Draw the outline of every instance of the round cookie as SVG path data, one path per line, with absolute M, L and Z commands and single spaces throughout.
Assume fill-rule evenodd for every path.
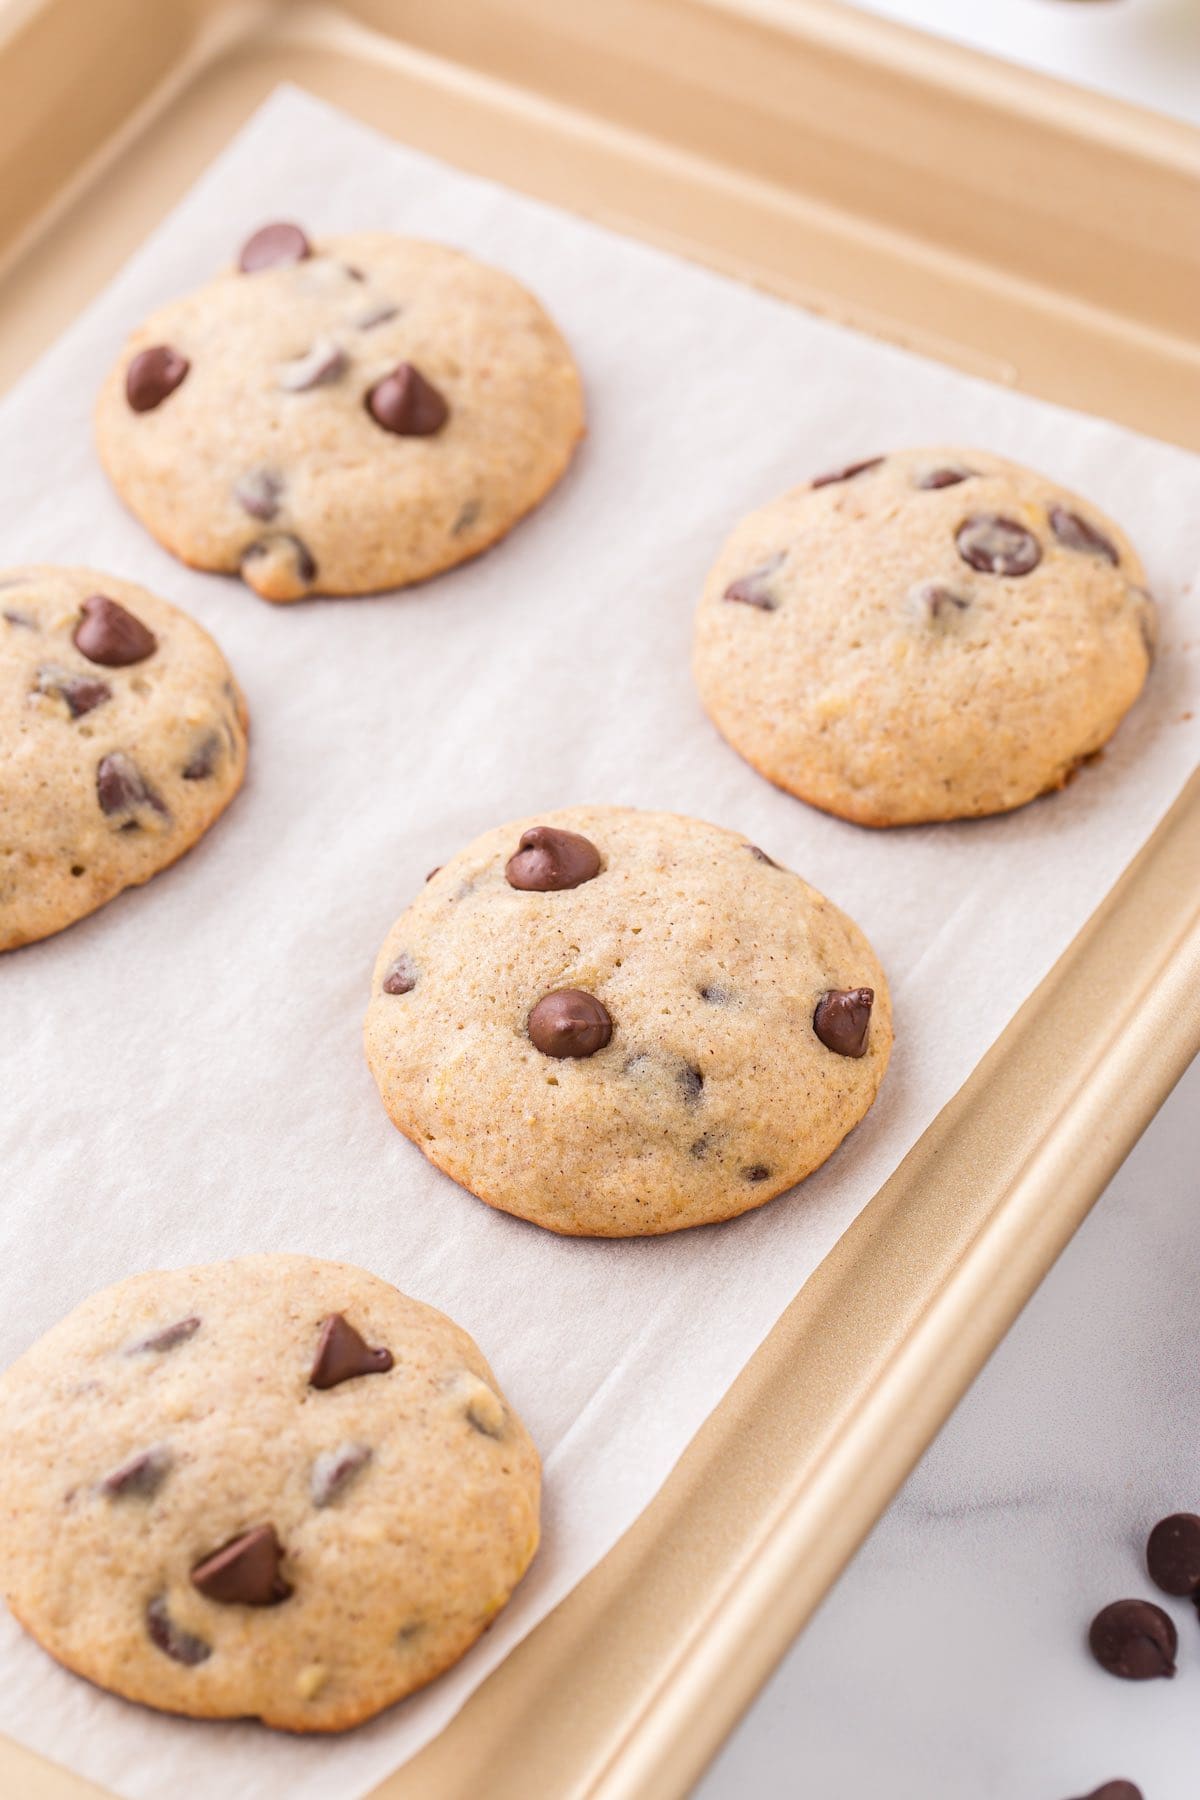
M 300 1256 L 265 1255 L 128 1279 L 87 1299 L 1 1375 L 0 1585 L 16 1617 L 58 1661 L 109 1690 L 157 1708 L 198 1717 L 253 1717 L 293 1731 L 337 1731 L 356 1724 L 431 1680 L 463 1654 L 507 1600 L 538 1545 L 539 1461 L 472 1338 L 445 1316 L 359 1268 Z
M 241 784 L 245 768 L 247 716 L 243 698 L 217 645 L 193 619 L 140 587 L 89 569 L 36 566 L 0 574 L 0 952 L 60 931 L 130 887 L 146 881 L 189 849 L 226 807 Z
M 563 338 L 535 299 L 508 275 L 443 246 L 371 231 L 310 243 L 296 226 L 266 226 L 243 246 L 238 268 L 158 310 L 129 339 L 98 396 L 96 432 L 100 457 L 120 496 L 160 543 L 193 567 L 241 575 L 257 593 L 275 602 L 313 594 L 355 595 L 416 582 L 477 554 L 506 533 L 561 478 L 584 426 L 581 382 Z
M 835 906 L 738 834 L 685 817 L 613 807 L 575 807 L 491 830 L 441 867 L 389 933 L 377 962 L 366 1024 L 367 1058 L 391 1120 L 436 1164 L 487 1203 L 561 1233 L 603 1236 L 654 1234 L 731 1218 L 790 1188 L 824 1161 L 868 1110 L 884 1074 L 892 1040 L 889 998 L 882 970 L 862 933 Z
M 980 450 L 923 449 L 892 453 L 819 478 L 746 517 L 730 535 L 709 577 L 696 622 L 694 673 L 704 704 L 723 735 L 762 775 L 814 805 L 862 825 L 885 827 L 1007 811 L 1061 785 L 1109 738 L 1142 688 L 1151 662 L 1155 617 L 1139 560 L 1123 533 L 1093 507 L 1046 478 Z

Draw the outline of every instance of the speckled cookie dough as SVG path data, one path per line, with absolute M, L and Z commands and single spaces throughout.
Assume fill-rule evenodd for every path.
M 371 231 L 311 243 L 297 226 L 267 225 L 246 242 L 235 270 L 157 311 L 131 336 L 102 388 L 95 417 L 99 455 L 120 496 L 157 540 L 192 567 L 240 575 L 261 596 L 280 603 L 312 594 L 355 595 L 418 581 L 482 552 L 536 505 L 563 474 L 584 426 L 581 382 L 564 340 L 536 300 L 508 275 L 443 246 Z
M 697 618 L 693 669 L 705 707 L 727 740 L 769 780 L 821 808 L 863 825 L 884 827 L 1009 811 L 1061 785 L 1107 741 L 1143 687 L 1152 659 L 1156 617 L 1141 565 L 1126 536 L 1095 507 L 1041 476 L 984 451 L 933 448 L 892 453 L 819 477 L 748 516 L 733 531 L 710 574 Z
M 39 566 L 0 572 L 0 952 L 59 931 L 174 862 L 209 828 L 240 788 L 248 752 L 245 702 L 218 647 L 195 620 L 138 586 L 89 569 Z
M 299 1256 L 270 1255 L 134 1277 L 89 1298 L 0 1376 L 0 1585 L 17 1619 L 62 1664 L 123 1697 L 194 1717 L 254 1717 L 292 1731 L 337 1731 L 356 1724 L 433 1679 L 463 1654 L 506 1602 L 537 1549 L 540 1468 L 535 1450 L 471 1337 L 447 1318 L 358 1268 Z
M 485 834 L 438 869 L 388 935 L 377 963 L 366 1023 L 367 1058 L 390 1118 L 432 1161 L 487 1203 L 564 1234 L 610 1236 L 660 1233 L 734 1217 L 788 1189 L 825 1161 L 870 1107 L 886 1069 L 893 1034 L 884 973 L 863 934 L 834 905 L 739 834 L 685 817 L 610 807 L 577 807 L 510 824 Z

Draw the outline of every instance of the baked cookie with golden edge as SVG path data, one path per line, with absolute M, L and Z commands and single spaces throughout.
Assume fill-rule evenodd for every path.
M 790 1188 L 826 1160 L 870 1107 L 886 1069 L 893 1035 L 884 973 L 861 931 L 829 901 L 738 833 L 680 816 L 603 806 L 566 809 L 491 830 L 439 868 L 388 935 L 377 963 L 366 1023 L 367 1058 L 391 1120 L 437 1165 L 487 1203 L 563 1234 L 613 1236 L 660 1233 L 731 1218 Z
M 818 478 L 748 516 L 734 529 L 710 574 L 696 620 L 694 672 L 703 702 L 722 734 L 762 775 L 816 806 L 864 826 L 900 825 L 1004 812 L 1058 787 L 1111 736 L 1143 687 L 1152 657 L 1156 618 L 1139 559 L 1124 534 L 1096 508 L 1048 479 L 984 451 L 934 448 L 891 453 Z
M 0 1376 L 0 1586 L 19 1621 L 63 1665 L 127 1699 L 194 1717 L 252 1717 L 292 1731 L 336 1731 L 355 1725 L 430 1681 L 460 1657 L 505 1604 L 538 1545 L 539 1458 L 473 1340 L 448 1318 L 357 1267 L 299 1256 L 265 1255 L 131 1278 L 88 1298 Z
M 246 705 L 222 654 L 207 632 L 183 612 L 135 584 L 89 569 L 36 566 L 0 572 L 0 952 L 55 933 L 165 868 L 192 846 L 225 809 L 242 783 L 247 753 Z
M 153 314 L 129 339 L 99 394 L 95 428 L 101 460 L 122 499 L 159 542 L 194 568 L 239 574 L 260 596 L 282 603 L 313 594 L 355 595 L 416 582 L 474 556 L 506 533 L 562 476 L 584 427 L 581 382 L 565 342 L 538 302 L 511 277 L 444 246 L 371 231 L 312 242 L 293 224 L 274 224 L 257 231 L 244 245 L 236 268 Z

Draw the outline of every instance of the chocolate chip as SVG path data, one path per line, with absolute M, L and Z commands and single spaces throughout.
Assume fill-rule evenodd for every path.
M 907 598 L 909 607 L 925 622 L 944 626 L 952 622 L 958 614 L 968 609 L 970 601 L 943 584 L 932 582 L 922 582 L 910 589 Z
M 383 979 L 382 992 L 391 995 L 402 995 L 411 991 L 417 983 L 418 972 L 412 958 L 406 953 L 401 953 L 390 966 Z
M 349 1379 L 391 1370 L 395 1361 L 389 1349 L 369 1347 L 355 1328 L 339 1312 L 328 1316 L 323 1320 L 308 1384 L 320 1390 L 330 1389 Z
M 506 880 L 511 887 L 524 891 L 545 892 L 573 889 L 595 878 L 600 873 L 600 855 L 594 844 L 582 835 L 552 827 L 539 825 L 527 829 L 520 838 L 518 847 L 506 864 Z
M 290 1596 L 294 1589 L 282 1576 L 280 1566 L 284 1552 L 272 1524 L 265 1524 L 245 1532 L 208 1555 L 192 1568 L 191 1582 L 205 1597 L 220 1604 L 235 1604 L 260 1607 L 278 1604 Z
M 697 1104 L 701 1098 L 705 1078 L 700 1070 L 690 1065 L 686 1065 L 678 1071 L 677 1080 L 685 1101 L 691 1105 Z
M 7 622 L 15 627 L 28 630 L 37 630 L 36 623 L 32 616 L 17 609 L 4 609 L 2 616 Z
M 1053 505 L 1048 510 L 1049 522 L 1058 542 L 1072 550 L 1100 556 L 1115 566 L 1119 561 L 1118 551 L 1110 539 L 1080 515 L 1059 505 Z
M 319 339 L 307 353 L 282 365 L 278 377 L 278 386 L 285 391 L 302 392 L 333 381 L 344 373 L 348 365 L 348 358 L 340 346 L 330 338 Z
M 1174 1624 L 1164 1611 L 1151 1603 L 1138 1599 L 1123 1599 L 1106 1606 L 1091 1623 L 1088 1642 L 1093 1656 L 1105 1670 L 1124 1679 L 1140 1680 L 1174 1676 L 1177 1635 Z
M 874 997 L 873 989 L 862 987 L 852 990 L 829 990 L 818 1003 L 813 1016 L 813 1028 L 820 1041 L 837 1054 L 860 1059 L 866 1052 L 870 1018 Z
M 247 514 L 263 521 L 269 521 L 277 515 L 283 484 L 280 476 L 266 469 L 257 469 L 249 472 L 237 482 L 233 490 L 235 500 Z
M 956 485 L 976 475 L 977 471 L 962 465 L 943 465 L 926 470 L 914 479 L 913 485 L 920 490 L 936 490 Z
M 976 514 L 965 520 L 956 533 L 956 543 L 959 555 L 969 566 L 981 572 L 1009 577 L 1025 576 L 1041 562 L 1041 548 L 1035 536 L 1019 522 L 995 514 Z
M 1144 1800 L 1142 1792 L 1134 1783 L 1121 1779 L 1104 1783 L 1086 1796 L 1080 1796 L 1078 1800 Z
M 157 1492 L 175 1460 L 170 1449 L 167 1445 L 156 1445 L 136 1455 L 106 1475 L 100 1483 L 101 1491 L 110 1498 L 122 1498 L 127 1497 L 150 1498 Z
M 269 268 L 298 263 L 312 256 L 312 248 L 303 231 L 297 226 L 288 222 L 273 222 L 258 229 L 244 244 L 239 255 L 238 266 L 241 273 L 254 273 Z
M 477 498 L 468 501 L 462 506 L 451 527 L 451 536 L 457 536 L 474 524 L 480 515 L 482 508 L 482 504 Z
M 206 1661 L 211 1654 L 211 1647 L 201 1639 L 177 1626 L 171 1618 L 167 1609 L 165 1597 L 159 1596 L 151 1600 L 147 1606 L 145 1616 L 147 1633 L 154 1645 L 174 1660 L 186 1666 L 195 1666 Z
M 370 306 L 358 315 L 354 322 L 357 328 L 364 331 L 371 330 L 399 316 L 400 308 L 394 303 L 383 301 Z
M 310 1496 L 315 1507 L 323 1508 L 335 1500 L 372 1457 L 370 1447 L 354 1443 L 346 1443 L 331 1451 L 321 1453 L 314 1461 L 310 1475 Z
M 1200 1588 L 1200 1516 L 1189 1513 L 1178 1513 L 1160 1520 L 1151 1531 L 1147 1544 L 1146 1555 L 1147 1568 L 1154 1583 L 1166 1593 L 1177 1596 L 1195 1595 Z
M 363 283 L 366 279 L 364 272 L 356 266 L 343 263 L 342 267 L 345 274 L 348 278 L 357 283 Z
M 411 364 L 405 361 L 368 391 L 365 403 L 368 411 L 378 424 L 390 432 L 404 436 L 432 436 L 443 427 L 449 416 L 449 409 L 443 395 Z
M 216 733 L 210 732 L 196 745 L 182 771 L 183 779 L 190 781 L 204 780 L 212 776 L 220 754 L 221 744 Z
M 97 767 L 96 785 L 98 802 L 102 811 L 109 816 L 132 812 L 148 805 L 165 817 L 167 810 L 161 798 L 148 783 L 127 754 L 120 751 L 114 751 L 102 758 Z
M 882 455 L 851 464 L 813 479 L 810 485 L 814 489 L 851 480 L 863 473 L 880 466 L 885 459 Z
M 426 883 L 430 882 L 440 872 L 442 865 L 438 865 L 429 871 L 425 878 Z
M 72 718 L 79 718 L 111 699 L 111 688 L 102 681 L 73 673 L 56 665 L 39 668 L 37 679 L 37 692 L 54 695 L 64 701 Z
M 124 667 L 146 660 L 157 648 L 156 636 L 137 617 L 116 601 L 102 594 L 93 594 L 82 602 L 82 617 L 73 634 L 73 644 L 90 662 L 109 667 Z
M 746 847 L 757 860 L 777 870 L 781 870 L 782 866 L 756 845 L 747 843 Z
M 709 1004 L 723 1006 L 731 1003 L 733 997 L 731 990 L 720 985 L 712 984 L 699 988 L 700 997 Z
M 189 360 L 169 345 L 155 345 L 137 354 L 128 365 L 125 381 L 125 393 L 130 408 L 138 414 L 153 410 L 183 382 L 190 368 Z
M 201 1319 L 197 1316 L 189 1316 L 164 1327 L 159 1328 L 128 1346 L 125 1353 L 129 1355 L 147 1353 L 158 1353 L 170 1351 L 191 1338 L 201 1326 Z
M 689 1153 L 695 1159 L 700 1160 L 704 1158 L 710 1146 L 709 1137 L 705 1134 L 692 1141 L 689 1147 Z
M 768 1179 L 770 1175 L 770 1170 L 766 1165 L 757 1164 L 742 1169 L 743 1178 L 753 1183 L 759 1183 Z
M 722 597 L 724 601 L 743 604 L 766 611 L 777 610 L 778 602 L 769 590 L 769 580 L 782 564 L 786 553 L 780 552 L 734 581 L 726 588 Z
M 528 1015 L 527 1024 L 528 1035 L 535 1047 L 545 1055 L 557 1058 L 587 1058 L 604 1048 L 612 1037 L 612 1021 L 607 1011 L 595 995 L 579 990 L 565 989 L 550 992 L 537 1002 Z
M 258 558 L 284 554 L 294 562 L 300 580 L 307 583 L 316 578 L 317 564 L 310 551 L 299 537 L 291 533 L 275 533 L 255 540 L 243 551 L 241 561 L 243 566 L 248 562 Z

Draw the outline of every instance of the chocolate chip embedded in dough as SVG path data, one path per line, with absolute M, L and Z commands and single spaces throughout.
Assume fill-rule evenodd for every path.
M 829 990 L 818 1002 L 813 1017 L 813 1027 L 818 1038 L 829 1049 L 842 1056 L 861 1058 L 867 1051 L 870 1019 L 874 998 L 874 990 L 862 987 L 851 990 Z
M 64 702 L 72 719 L 78 719 L 111 699 L 111 689 L 105 682 L 72 672 L 57 665 L 47 665 L 38 670 L 36 688 L 39 693 L 58 697 Z
M 145 1336 L 128 1345 L 125 1353 L 129 1355 L 149 1353 L 163 1353 L 174 1349 L 188 1340 L 199 1330 L 201 1323 L 200 1317 L 192 1315 L 155 1329 Z
M 908 591 L 907 601 L 909 607 L 921 621 L 943 628 L 953 623 L 959 615 L 969 609 L 971 601 L 944 584 L 927 580 L 917 584 Z
M 267 523 L 278 515 L 283 487 L 282 478 L 274 472 L 264 468 L 250 470 L 235 485 L 233 491 L 235 500 L 247 514 Z
M 144 661 L 156 651 L 157 640 L 153 632 L 123 605 L 103 594 L 92 594 L 82 601 L 82 617 L 73 634 L 73 644 L 90 662 L 107 667 L 125 667 Z
M 130 1458 L 106 1475 L 100 1483 L 101 1492 L 109 1498 L 150 1498 L 158 1491 L 173 1464 L 173 1454 L 168 1445 L 154 1445 Z
M 208 732 L 195 746 L 182 770 L 182 778 L 189 781 L 196 781 L 211 778 L 221 754 L 221 740 L 215 732 Z
M 678 1071 L 677 1082 L 685 1102 L 692 1106 L 698 1104 L 702 1095 L 704 1084 L 703 1074 L 697 1067 L 685 1065 Z
M 294 1588 L 282 1577 L 281 1566 L 284 1551 L 272 1524 L 264 1524 L 247 1531 L 205 1556 L 191 1571 L 191 1583 L 207 1598 L 219 1604 L 264 1607 L 279 1604 L 292 1594 Z
M 537 1002 L 528 1015 L 527 1028 L 531 1043 L 544 1054 L 556 1058 L 588 1058 L 609 1044 L 612 1034 L 612 1021 L 606 1009 L 594 995 L 580 990 L 565 989 L 550 992 Z
M 147 1633 L 154 1645 L 177 1662 L 185 1666 L 193 1667 L 205 1662 L 212 1653 L 211 1646 L 195 1635 L 179 1627 L 172 1619 L 167 1608 L 165 1596 L 154 1597 L 148 1604 L 145 1615 Z
M 759 1183 L 768 1179 L 771 1172 L 767 1165 L 757 1164 L 742 1169 L 743 1177 L 751 1183 Z
M 771 578 L 784 562 L 786 553 L 780 552 L 732 582 L 724 591 L 722 598 L 725 602 L 738 603 L 766 611 L 778 610 L 778 603 L 769 586 Z
M 840 469 L 826 473 L 812 480 L 810 487 L 816 489 L 848 481 L 881 465 L 885 459 L 882 455 L 850 464 Z
M 392 1354 L 387 1348 L 371 1348 L 340 1312 L 328 1316 L 323 1320 L 308 1384 L 320 1390 L 327 1390 L 355 1377 L 387 1372 L 395 1366 Z
M 1041 562 L 1042 549 L 1033 533 L 1017 521 L 995 514 L 976 514 L 965 520 L 956 533 L 956 544 L 960 557 L 970 566 L 980 572 L 1007 577 L 1020 577 L 1028 574 Z
M 318 340 L 307 353 L 281 365 L 278 376 L 278 386 L 285 391 L 302 392 L 336 381 L 348 368 L 347 354 L 333 339 L 323 338 Z
M 317 562 L 303 541 L 293 533 L 280 532 L 267 535 L 255 540 L 242 551 L 241 563 L 244 571 L 247 564 L 263 558 L 285 558 L 293 564 L 299 581 L 306 584 L 314 580 L 317 573 Z
M 403 362 L 368 391 L 365 402 L 368 412 L 383 429 L 400 436 L 427 436 L 436 434 L 449 419 L 449 408 L 441 392 L 429 382 L 412 363 Z
M 938 490 L 959 484 L 968 479 L 975 477 L 978 472 L 964 465 L 939 465 L 923 471 L 914 477 L 913 486 L 920 490 Z
M 1116 547 L 1108 537 L 1078 513 L 1057 504 L 1048 508 L 1048 518 L 1057 541 L 1068 549 L 1101 557 L 1115 566 L 1119 563 L 1119 554 Z
M 778 863 L 757 845 L 747 843 L 745 847 L 755 859 L 777 870 L 782 870 L 782 866 Z
M 410 992 L 417 984 L 418 972 L 412 958 L 406 953 L 401 953 L 393 962 L 385 974 L 382 985 L 382 991 L 387 994 L 397 996 Z
M 381 301 L 369 306 L 356 316 L 354 323 L 358 330 L 370 331 L 398 316 L 401 309 L 394 303 L 387 301 Z
M 166 817 L 167 809 L 161 798 L 148 782 L 128 755 L 121 751 L 114 751 L 102 758 L 97 766 L 96 783 L 97 798 L 102 812 L 107 816 L 131 813 L 147 806 Z
M 267 224 L 255 231 L 242 247 L 238 261 L 238 268 L 242 274 L 256 273 L 266 269 L 299 263 L 313 255 L 312 248 L 304 232 L 293 223 L 280 221 Z
M 309 1486 L 311 1501 L 316 1508 L 324 1508 L 338 1498 L 372 1458 L 372 1450 L 367 1446 L 356 1443 L 345 1443 L 330 1451 L 323 1452 L 316 1457 L 311 1468 Z
M 522 891 L 545 892 L 573 889 L 595 878 L 600 873 L 600 855 L 595 845 L 583 835 L 539 824 L 522 833 L 517 849 L 506 863 L 505 875 L 509 886 Z
M 138 414 L 154 410 L 183 383 L 190 369 L 190 361 L 170 345 L 154 345 L 137 354 L 127 366 L 125 381 L 125 395 L 130 408 Z

